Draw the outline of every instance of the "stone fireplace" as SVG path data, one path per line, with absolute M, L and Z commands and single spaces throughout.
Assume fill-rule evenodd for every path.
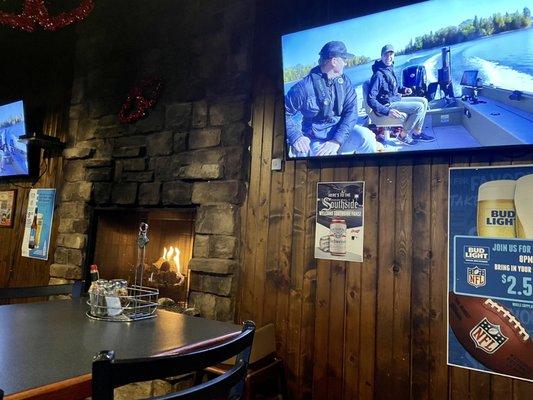
M 189 288 L 188 303 L 207 318 L 233 320 L 240 237 L 239 207 L 244 200 L 248 166 L 251 38 L 254 12 L 252 1 L 234 0 L 204 8 L 193 2 L 140 2 L 134 10 L 127 1 L 118 0 L 112 8 L 96 8 L 91 18 L 79 25 L 67 147 L 64 152 L 63 182 L 58 200 L 59 231 L 54 261 L 50 268 L 50 284 L 86 277 L 89 265 L 95 261 L 95 221 L 105 213 L 110 213 L 119 221 L 125 210 L 143 213 L 161 213 L 188 210 L 194 215 L 192 257 L 186 266 Z M 147 74 L 161 76 L 164 82 L 163 94 L 146 118 L 130 124 L 119 124 L 117 114 L 132 85 Z M 176 24 L 176 15 L 187 15 L 187 24 Z

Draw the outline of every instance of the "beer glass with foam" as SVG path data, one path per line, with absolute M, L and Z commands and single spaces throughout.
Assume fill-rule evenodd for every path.
M 478 236 L 491 237 L 516 237 L 515 230 L 515 222 L 516 212 L 514 204 L 515 184 L 515 180 L 496 180 L 486 182 L 479 186 L 478 193 L 477 216 L 477 230 Z
M 516 237 L 523 238 L 533 239 L 533 173 L 519 178 L 516 182 L 515 196 L 514 200 L 516 212 Z

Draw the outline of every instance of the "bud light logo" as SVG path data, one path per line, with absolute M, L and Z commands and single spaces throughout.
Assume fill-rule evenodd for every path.
M 481 246 L 463 246 L 463 257 L 466 262 L 483 263 L 487 263 L 490 259 L 490 251 L 489 247 Z
M 513 226 L 515 223 L 516 212 L 512 210 L 490 210 L 490 217 L 486 217 L 486 225 L 499 226 Z
M 508 337 L 504 336 L 499 325 L 493 324 L 485 318 L 477 324 L 470 332 L 470 336 L 477 348 L 479 348 L 489 354 L 495 353 L 508 339 Z
M 486 282 L 486 270 L 484 269 L 478 268 L 477 266 L 473 268 L 467 268 L 467 280 L 468 284 L 476 288 L 480 287 L 485 286 Z

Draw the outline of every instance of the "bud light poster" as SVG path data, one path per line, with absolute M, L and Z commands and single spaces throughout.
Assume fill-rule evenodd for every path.
M 317 199 L 315 245 L 315 258 L 323 259 L 363 262 L 364 194 L 364 182 L 359 182 L 318 182 L 317 187 Z
M 44 260 L 48 259 L 49 248 L 54 211 L 55 197 L 56 189 L 31 189 L 29 195 L 28 208 L 26 216 L 26 222 L 22 246 L 22 256 Z
M 448 365 L 456 366 L 525 380 L 533 382 L 533 165 L 522 166 L 450 168 L 449 191 L 448 334 Z

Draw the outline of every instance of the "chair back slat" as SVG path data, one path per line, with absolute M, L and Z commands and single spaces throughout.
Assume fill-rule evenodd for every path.
M 79 297 L 81 294 L 83 285 L 83 281 L 77 281 L 74 283 L 55 285 L 34 286 L 28 287 L 14 287 L 0 288 L 0 300 L 9 299 L 40 297 L 59 295 L 72 295 L 72 297 Z
M 186 400 L 211 399 L 223 397 L 227 397 L 229 399 L 239 399 L 242 392 L 242 388 L 238 388 L 234 389 L 234 387 L 243 383 L 247 370 L 246 364 L 241 360 L 231 369 L 225 374 L 203 383 L 181 391 L 180 392 L 172 393 L 158 397 L 157 400 L 169 400 L 173 399 Z
M 241 332 L 223 343 L 212 344 L 207 347 L 194 350 L 188 353 L 167 355 L 138 359 L 116 360 L 113 351 L 103 351 L 95 357 L 93 364 L 93 377 L 92 381 L 93 391 L 93 400 L 113 400 L 113 388 L 119 386 L 130 383 L 150 380 L 200 371 L 205 368 L 219 363 L 233 356 L 237 355 L 237 361 L 234 367 L 226 373 L 215 379 L 189 389 L 167 395 L 157 399 L 210 399 L 221 394 L 227 394 L 230 388 L 232 398 L 239 398 L 242 392 L 244 379 L 248 365 L 255 328 L 254 322 L 246 322 Z M 218 394 L 212 396 L 213 392 Z

